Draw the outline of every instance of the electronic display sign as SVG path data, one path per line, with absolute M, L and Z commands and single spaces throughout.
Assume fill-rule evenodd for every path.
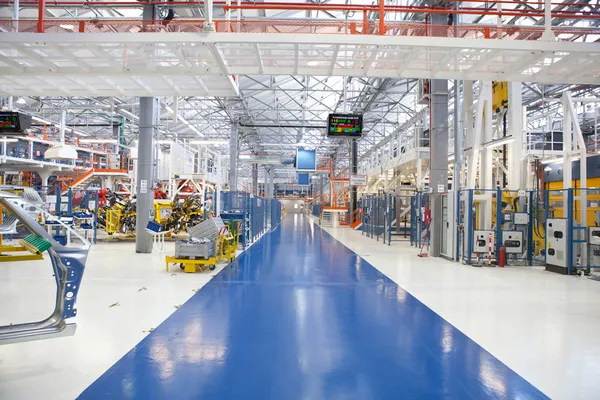
M 330 137 L 341 137 L 360 138 L 362 135 L 363 115 L 359 114 L 329 114 L 328 119 L 328 128 L 327 135 Z
M 25 130 L 30 128 L 31 124 L 31 116 L 23 114 L 16 112 L 4 111 L 0 111 L 0 134 L 5 135 L 23 135 L 26 133 Z

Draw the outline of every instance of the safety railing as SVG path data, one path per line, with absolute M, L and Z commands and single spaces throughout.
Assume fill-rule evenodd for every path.
M 544 32 L 544 26 L 488 25 L 437 25 L 428 23 L 435 14 L 450 15 L 484 16 L 511 19 L 518 17 L 548 18 L 543 9 L 514 9 L 506 4 L 502 7 L 489 7 L 487 1 L 475 0 L 487 6 L 479 8 L 471 7 L 459 3 L 459 7 L 385 5 L 383 1 L 376 5 L 288 3 L 267 2 L 261 3 L 246 2 L 228 5 L 224 2 L 214 2 L 213 7 L 222 9 L 227 17 L 232 12 L 242 13 L 246 10 L 252 12 L 259 10 L 279 12 L 283 11 L 300 12 L 313 11 L 346 13 L 345 20 L 248 18 L 238 19 L 226 18 L 213 21 L 216 32 L 252 33 L 327 34 L 414 36 L 420 37 L 431 36 L 475 39 L 540 40 Z M 129 2 L 85 2 L 75 5 L 71 2 L 48 2 L 42 0 L 33 2 L 20 2 L 21 6 L 38 7 L 38 19 L 0 20 L 0 28 L 6 31 L 61 33 L 168 32 L 203 32 L 205 23 L 203 19 L 173 19 L 155 20 L 94 18 L 90 19 L 50 19 L 46 17 L 45 7 L 60 7 L 65 8 L 83 6 L 90 8 L 124 7 Z M 594 10 L 555 9 L 550 12 L 551 18 L 565 20 L 600 20 L 600 13 Z M 594 28 L 551 27 L 558 41 L 573 41 L 598 31 Z M 169 2 L 168 7 L 193 7 L 204 2 Z M 406 21 L 413 15 L 420 15 L 425 22 Z M 131 2 L 131 7 L 142 8 L 143 2 Z M 553 6 L 564 7 L 565 3 L 552 3 Z M 10 3 L 3 0 L 0 5 Z
M 415 191 L 407 194 L 387 194 L 381 193 L 363 196 L 360 200 L 360 205 L 362 217 L 362 235 L 378 240 L 381 239 L 383 243 L 389 245 L 393 242 L 406 242 L 413 246 L 420 248 L 429 245 L 430 241 L 428 216 L 429 204 L 429 193 Z

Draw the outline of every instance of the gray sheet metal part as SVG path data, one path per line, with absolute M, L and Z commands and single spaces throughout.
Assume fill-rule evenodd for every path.
M 83 244 L 81 248 L 65 247 L 55 241 L 41 225 L 23 208 L 13 201 L 17 196 L 11 193 L 0 192 L 0 204 L 8 214 L 13 214 L 33 233 L 50 242 L 52 246 L 47 250 L 51 261 L 57 287 L 55 307 L 51 315 L 41 321 L 0 326 L 0 344 L 4 344 L 62 336 L 74 334 L 76 326 L 72 319 L 77 314 L 76 301 L 81 282 L 90 245 L 88 241 L 69 227 L 59 222 L 64 227 L 71 230 L 71 234 L 81 240 Z M 47 219 L 59 220 L 40 208 L 40 213 L 44 213 Z

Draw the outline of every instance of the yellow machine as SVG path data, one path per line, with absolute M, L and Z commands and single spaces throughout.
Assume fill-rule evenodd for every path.
M 111 209 L 106 211 L 106 233 L 111 235 L 115 233 L 119 232 L 120 221 L 121 215 L 121 211 L 117 209 Z
M 536 218 L 534 215 L 533 236 L 533 253 L 537 256 L 544 247 L 545 243 L 544 237 L 545 231 L 543 223 L 537 221 L 542 221 L 542 218 Z M 525 210 L 519 210 L 519 196 L 517 192 L 504 190 L 502 193 L 502 204 L 505 204 L 505 208 L 501 211 L 506 212 L 525 212 Z M 492 198 L 492 210 L 491 214 L 492 226 L 495 226 L 496 222 L 496 211 L 497 203 L 496 198 Z M 475 207 L 475 226 L 479 226 L 479 207 Z M 480 201 L 474 200 L 473 204 L 477 205 Z M 475 194 L 481 194 L 476 192 Z
M 492 110 L 497 113 L 508 106 L 508 82 L 492 82 Z
M 43 256 L 42 254 L 48 247 L 41 248 L 38 244 L 31 240 L 33 236 L 26 241 L 25 239 L 20 240 L 18 245 L 9 245 L 3 244 L 3 238 L 0 233 L 0 262 L 16 262 L 21 261 L 42 260 Z M 0 206 L 0 225 L 3 221 L 3 208 Z M 13 254 L 16 253 L 25 253 L 23 252 L 30 254 Z M 45 240 L 43 245 L 49 244 Z
M 171 214 L 173 209 L 171 201 L 167 200 L 154 200 L 154 216 L 155 222 L 161 224 L 165 224 L 168 220 Z
M 169 272 L 169 264 L 179 264 L 185 273 L 191 273 L 199 271 L 204 272 L 215 269 L 218 262 L 223 261 L 231 262 L 235 259 L 239 241 L 239 234 L 234 235 L 229 232 L 229 230 L 225 230 L 224 233 L 218 235 L 215 240 L 216 250 L 214 256 L 207 259 L 198 259 L 176 258 L 172 256 L 166 256 L 166 271 Z
M 573 215 L 578 224 L 580 224 L 580 215 L 581 201 L 576 199 L 584 193 L 587 203 L 587 207 L 586 222 L 588 227 L 592 227 L 596 226 L 597 216 L 600 211 L 600 195 L 598 190 L 586 191 L 575 190 L 573 194 L 574 198 L 574 206 Z M 549 182 L 545 183 L 545 189 L 550 191 L 548 195 L 549 204 L 554 218 L 566 218 L 567 214 L 564 209 L 564 202 L 563 181 L 557 182 Z M 600 177 L 587 178 L 587 188 L 596 188 L 600 187 Z M 579 179 L 572 181 L 572 188 L 576 189 L 581 186 Z

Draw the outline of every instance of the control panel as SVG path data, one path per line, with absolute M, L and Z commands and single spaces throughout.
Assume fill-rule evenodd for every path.
M 502 231 L 502 243 L 505 248 L 506 254 L 522 254 L 524 246 L 523 236 L 523 232 L 519 231 Z
M 490 246 L 492 254 L 495 250 L 496 243 L 495 242 L 495 232 L 492 230 L 474 230 L 474 234 L 473 253 L 490 253 Z
M 546 244 L 546 270 L 563 274 L 567 274 L 567 248 L 568 242 L 567 219 L 548 219 L 546 222 L 546 233 L 547 237 Z

